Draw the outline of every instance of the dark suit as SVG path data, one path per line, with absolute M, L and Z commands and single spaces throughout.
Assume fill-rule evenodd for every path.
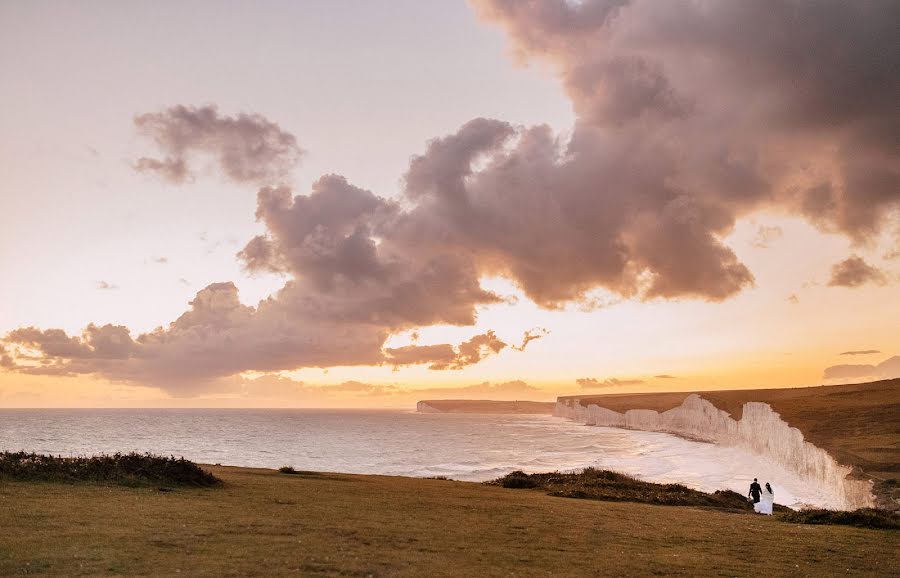
M 750 487 L 749 494 L 752 498 L 754 503 L 760 502 L 761 494 L 762 489 L 758 482 L 753 482 Z

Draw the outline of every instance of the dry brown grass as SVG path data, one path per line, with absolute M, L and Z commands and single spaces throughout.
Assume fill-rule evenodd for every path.
M 18 482 L 0 484 L 0 575 L 35 574 L 98 575 L 108 574 L 217 576 L 298 574 L 303 575 L 395 576 L 670 575 L 889 575 L 897 570 L 900 532 L 842 527 L 785 524 L 772 518 L 679 507 L 566 499 L 548 496 L 538 490 L 512 490 L 469 483 L 403 478 L 300 473 L 286 476 L 270 470 L 211 467 L 225 485 L 218 489 L 188 489 L 162 493 L 146 488 Z

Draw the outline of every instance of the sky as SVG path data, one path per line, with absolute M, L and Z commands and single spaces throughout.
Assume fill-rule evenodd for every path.
M 556 395 L 794 386 L 861 381 L 900 376 L 900 76 L 900 5 L 889 1 L 653 2 L 645 0 L 308 1 L 300 2 L 0 2 L 0 327 L 0 407 L 407 407 L 425 398 L 553 399 Z

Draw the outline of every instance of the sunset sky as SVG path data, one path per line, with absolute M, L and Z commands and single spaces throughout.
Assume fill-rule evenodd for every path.
M 900 377 L 900 45 L 900 3 L 892 1 L 657 2 L 653 0 L 306 1 L 302 2 L 0 2 L 0 407 L 202 406 L 405 407 L 425 398 L 553 399 L 557 394 L 791 386 Z

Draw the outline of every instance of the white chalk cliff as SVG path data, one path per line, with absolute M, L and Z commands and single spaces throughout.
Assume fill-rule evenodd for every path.
M 749 402 L 744 404 L 741 420 L 737 420 L 698 395 L 692 394 L 685 399 L 682 405 L 663 412 L 641 409 L 634 409 L 621 413 L 594 404 L 582 405 L 579 397 L 562 397 L 557 400 L 555 415 L 590 425 L 669 433 L 725 446 L 743 448 L 765 457 L 797 474 L 806 483 L 832 497 L 834 507 L 840 509 L 854 509 L 862 507 L 873 507 L 872 482 L 850 477 L 851 468 L 840 464 L 824 450 L 806 441 L 801 431 L 790 426 L 767 403 Z

